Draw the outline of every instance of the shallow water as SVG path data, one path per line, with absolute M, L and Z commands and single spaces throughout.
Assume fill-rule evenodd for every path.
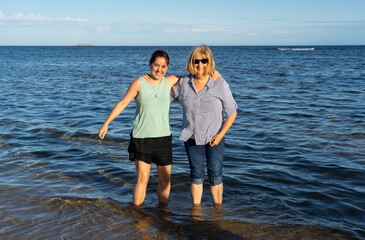
M 226 137 L 224 180 L 224 204 L 220 210 L 214 207 L 206 184 L 201 208 L 192 208 L 188 180 L 189 169 L 182 142 L 178 140 L 182 108 L 176 103 L 171 104 L 170 121 L 173 133 L 174 164 L 172 171 L 172 188 L 168 207 L 157 206 L 157 173 L 153 166 L 144 207 L 137 208 L 131 204 L 133 187 L 136 179 L 134 165 L 128 159 L 127 149 L 134 111 L 134 102 L 111 124 L 106 140 L 97 139 L 97 131 L 113 107 L 123 96 L 131 81 L 143 73 L 148 73 L 148 61 L 151 53 L 160 47 L 0 47 L 0 86 L 2 90 L 0 97 L 0 239 L 252 239 L 365 239 L 365 201 L 365 46 L 330 47 L 320 46 L 313 51 L 278 51 L 276 47 L 212 47 L 218 69 L 229 84 L 239 107 L 237 119 Z M 161 47 L 169 53 L 171 59 L 168 74 L 185 75 L 184 64 L 192 47 Z

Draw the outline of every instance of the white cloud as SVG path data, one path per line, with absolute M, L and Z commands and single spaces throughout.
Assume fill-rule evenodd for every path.
M 18 13 L 10 16 L 6 16 L 1 10 L 0 13 L 0 19 L 2 23 L 2 24 L 21 25 L 30 25 L 58 23 L 82 23 L 89 22 L 89 20 L 80 18 L 72 18 L 68 16 L 67 17 L 59 18 L 54 18 L 40 15 L 40 14 L 37 15 L 33 13 L 29 14 Z
M 111 30 L 111 26 L 97 26 L 96 31 L 97 29 L 97 33 L 99 33 L 99 34 L 107 32 Z
M 182 22 L 174 22 L 170 23 L 165 23 L 161 25 L 165 26 L 162 28 L 164 32 L 171 33 L 176 33 L 178 34 L 183 32 L 188 33 L 205 33 L 224 34 L 230 32 L 237 32 L 237 26 L 232 25 L 228 24 L 209 24 Z
M 201 33 L 217 32 L 221 32 L 223 30 L 219 28 L 218 28 L 215 26 L 205 26 L 203 27 L 193 27 L 192 26 L 191 31 Z
M 6 19 L 15 20 L 49 20 L 49 18 L 46 18 L 40 15 L 28 14 L 30 15 L 24 15 L 23 13 L 20 13 L 16 14 L 12 16 L 6 18 Z

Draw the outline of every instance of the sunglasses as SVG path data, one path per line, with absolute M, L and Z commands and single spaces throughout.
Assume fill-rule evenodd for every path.
M 208 63 L 208 59 L 194 59 L 194 64 L 199 64 L 200 61 L 202 64 L 207 64 Z

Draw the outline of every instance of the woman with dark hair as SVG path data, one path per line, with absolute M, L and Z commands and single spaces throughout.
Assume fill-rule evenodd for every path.
M 186 64 L 186 70 L 191 74 L 181 77 L 177 84 L 172 88 L 172 97 L 180 102 L 183 108 L 183 123 L 182 123 L 180 139 L 184 141 L 187 154 L 190 166 L 190 187 L 193 204 L 200 205 L 203 191 L 204 173 L 206 168 L 209 177 L 211 192 L 213 198 L 214 204 L 221 205 L 223 196 L 223 184 L 222 175 L 223 165 L 224 137 L 228 130 L 234 122 L 237 112 L 237 105 L 233 97 L 228 84 L 221 76 L 213 82 L 211 76 L 215 68 L 214 58 L 210 48 L 205 45 L 194 48 Z M 224 122 L 222 111 L 226 112 L 226 118 Z
M 167 79 L 165 75 L 169 66 L 169 56 L 165 51 L 159 50 L 153 53 L 149 62 L 151 72 L 148 78 L 141 77 L 134 80 L 129 87 L 124 97 L 114 108 L 99 130 L 99 137 L 103 140 L 107 132 L 109 123 L 119 115 L 134 98 L 136 101 L 136 110 L 130 142 L 128 149 L 130 160 L 135 162 L 137 174 L 137 182 L 134 188 L 133 197 L 133 202 L 136 206 L 143 204 L 145 198 L 147 185 L 149 180 L 151 163 L 155 163 L 157 167 L 158 177 L 159 181 L 157 191 L 158 199 L 161 204 L 167 204 L 170 191 L 170 181 L 172 158 L 172 144 L 171 129 L 169 123 L 170 91 L 172 86 L 178 81 L 178 77 L 171 77 Z

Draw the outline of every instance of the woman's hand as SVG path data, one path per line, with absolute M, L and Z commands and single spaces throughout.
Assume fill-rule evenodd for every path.
M 103 125 L 99 130 L 99 135 L 98 133 L 99 137 L 99 138 L 104 139 L 105 136 L 108 130 L 108 125 Z
M 213 138 L 209 140 L 209 143 L 211 147 L 218 145 L 224 136 L 223 134 L 217 134 L 217 135 L 213 137 Z
M 218 134 L 209 141 L 210 146 L 212 146 L 212 147 L 219 144 L 221 140 L 225 135 L 233 123 L 237 115 L 237 110 L 235 113 L 227 117 L 223 125 L 223 126 Z
M 150 76 L 148 74 L 144 74 L 142 77 L 147 80 L 150 80 Z
M 212 75 L 212 80 L 214 81 L 218 79 L 221 75 L 218 71 L 215 70 L 213 71 L 211 77 Z

